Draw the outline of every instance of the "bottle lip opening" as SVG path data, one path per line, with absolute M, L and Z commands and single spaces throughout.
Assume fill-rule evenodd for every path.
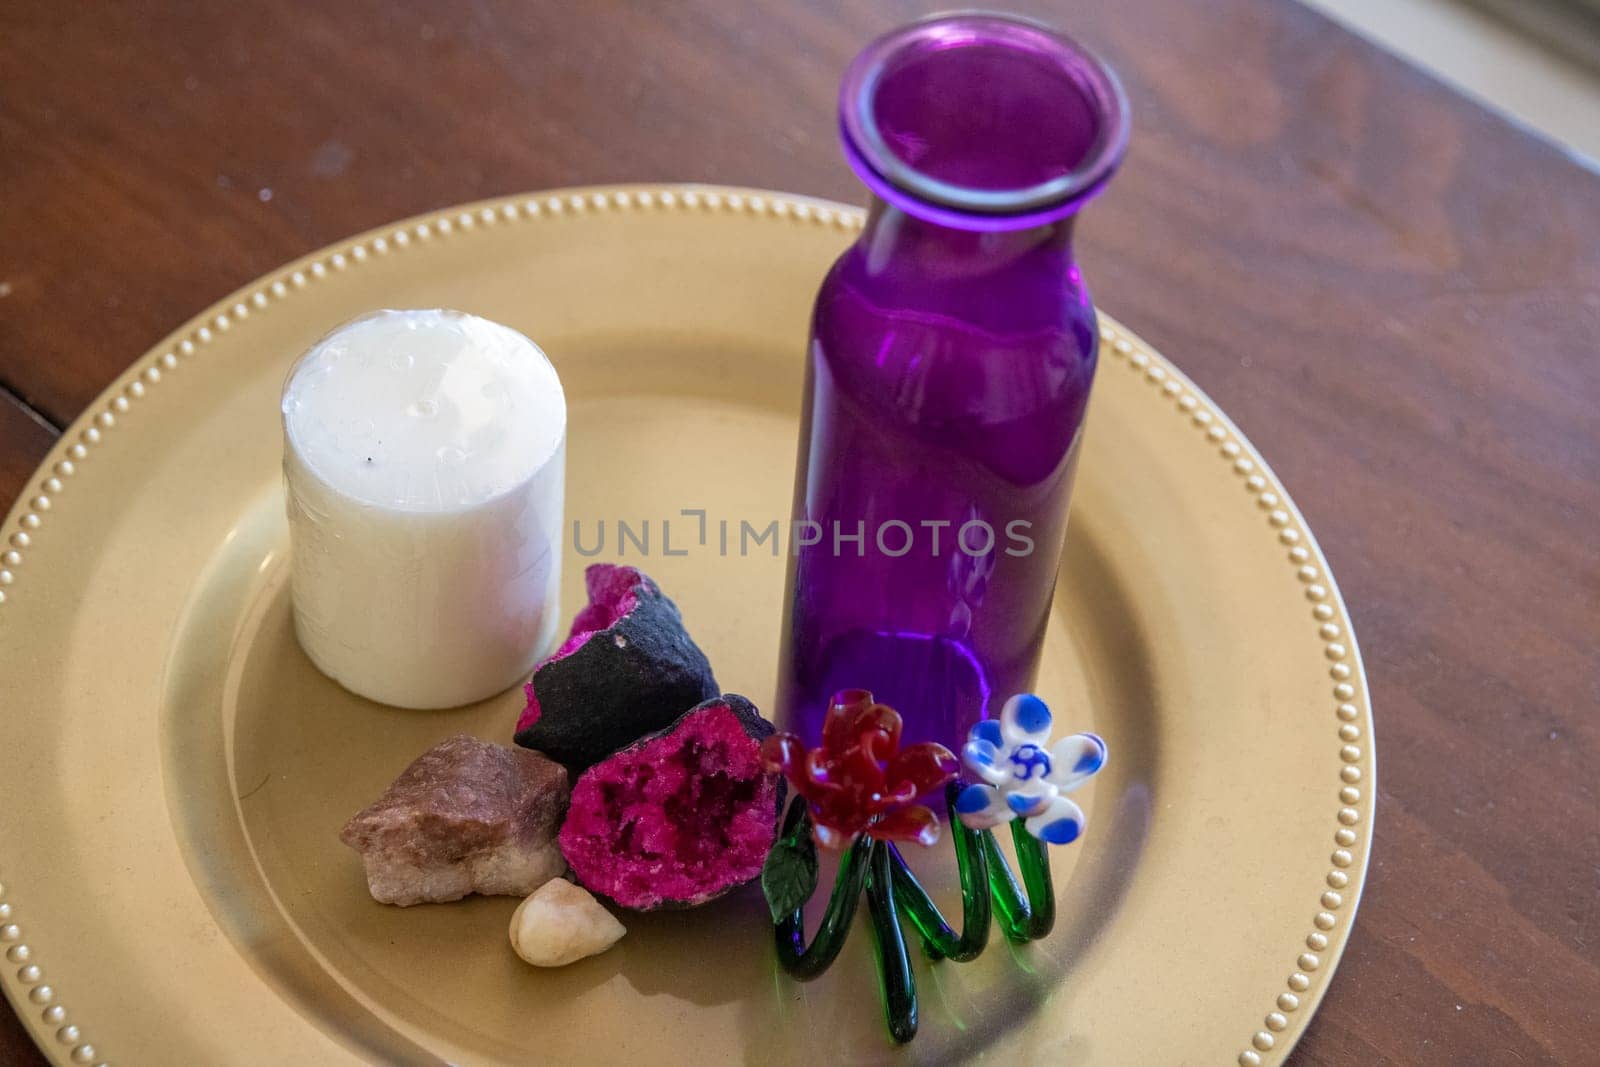
M 914 215 L 969 229 L 1008 230 L 1040 225 L 1070 215 L 1103 189 L 1125 155 L 1130 126 L 1128 101 L 1117 76 L 1095 54 L 1071 38 L 1040 22 L 1010 14 L 964 12 L 933 16 L 893 30 L 868 44 L 846 70 L 839 96 L 839 127 L 848 163 L 877 196 Z M 1093 137 L 1065 172 L 1032 184 L 992 187 L 948 181 L 916 166 L 888 143 L 878 117 L 879 92 L 886 76 L 909 61 L 974 46 L 1008 51 L 1055 67 L 1062 88 L 1094 119 Z

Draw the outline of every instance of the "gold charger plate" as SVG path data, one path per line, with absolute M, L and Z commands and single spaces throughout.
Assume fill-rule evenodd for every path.
M 357 857 L 336 840 L 339 825 L 433 741 L 462 730 L 505 741 L 522 700 L 518 691 L 457 712 L 403 712 L 360 701 L 319 675 L 294 644 L 288 608 L 277 395 L 290 361 L 331 326 L 373 307 L 454 306 L 507 322 L 539 340 L 563 374 L 570 406 L 568 520 L 638 522 L 703 507 L 710 523 L 787 519 L 809 302 L 826 267 L 860 225 L 860 212 L 820 201 L 747 190 L 673 186 L 583 189 L 484 202 L 376 230 L 291 264 L 208 310 L 136 362 L 61 439 L 7 520 L 0 597 L 4 682 L 0 719 L 0 984 L 47 1055 L 62 1063 L 637 1062 L 943 1063 L 984 1054 L 1058 1063 L 1278 1063 L 1324 993 L 1345 943 L 1367 865 L 1374 780 L 1367 692 L 1348 616 L 1308 528 L 1266 465 L 1227 418 L 1174 367 L 1109 318 L 1063 573 L 1038 688 L 1065 727 L 1103 733 L 1113 759 L 1083 795 L 1090 828 L 1080 845 L 1052 850 L 1062 915 L 1051 939 L 1016 951 L 999 938 L 971 965 L 917 963 L 922 1034 L 903 1051 L 887 1046 L 865 929 L 823 979 L 799 986 L 777 972 L 757 891 L 693 912 L 624 917 L 630 932 L 614 951 L 553 973 L 522 966 L 505 943 L 511 898 L 399 910 L 369 900 Z M 725 685 L 770 706 L 785 568 L 764 549 L 722 557 L 711 547 L 643 562 L 677 600 Z M 949 906 L 953 879 L 940 854 L 914 857 Z M 564 585 L 570 615 L 586 561 L 568 548 Z

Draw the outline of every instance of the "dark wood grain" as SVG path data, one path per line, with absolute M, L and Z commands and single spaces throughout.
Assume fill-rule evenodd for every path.
M 1370 672 L 1382 757 L 1373 872 L 1344 964 L 1296 1056 L 1299 1063 L 1593 1063 L 1600 1047 L 1600 208 L 1600 180 L 1557 151 L 1298 6 L 1271 0 L 1047 0 L 1019 5 L 1073 29 L 1120 67 L 1136 107 L 1137 133 L 1125 171 L 1082 226 L 1081 256 L 1102 303 L 1193 374 L 1271 458 L 1319 535 L 1353 609 Z M 132 358 L 204 304 L 290 257 L 389 219 L 475 197 L 562 184 L 642 179 L 720 181 L 860 199 L 834 143 L 832 97 L 839 69 L 865 37 L 935 3 L 399 3 L 391 2 L 89 5 L 11 0 L 0 18 L 0 377 L 54 421 L 68 421 Z M 0 403 L 0 454 L 8 496 L 45 442 L 41 430 Z M 0 1059 L 25 1057 L 15 1030 L 0 1028 Z

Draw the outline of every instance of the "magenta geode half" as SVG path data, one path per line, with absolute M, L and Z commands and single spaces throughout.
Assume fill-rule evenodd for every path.
M 579 884 L 627 908 L 639 910 L 700 905 L 756 878 L 773 843 L 784 789 L 780 778 L 763 768 L 760 743 L 775 730 L 744 697 L 728 694 L 691 709 L 666 729 L 645 737 L 589 768 L 578 778 L 558 842 Z
M 720 693 L 707 658 L 686 632 L 679 609 L 646 574 L 633 567 L 597 563 L 585 571 L 589 602 L 574 618 L 570 635 L 552 656 L 541 663 L 525 688 L 529 700 L 517 724 L 516 744 L 540 751 L 575 770 L 587 767 L 645 734 L 668 726 L 688 709 Z

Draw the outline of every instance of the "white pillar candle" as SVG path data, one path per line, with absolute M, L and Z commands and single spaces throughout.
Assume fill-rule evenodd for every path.
M 292 369 L 282 396 L 295 629 L 302 648 L 323 672 L 353 692 L 376 701 L 406 708 L 447 708 L 486 698 L 521 680 L 552 641 L 557 627 L 566 411 L 561 381 L 543 352 L 527 337 L 502 325 L 452 310 L 377 311 L 347 323 L 315 344 Z

